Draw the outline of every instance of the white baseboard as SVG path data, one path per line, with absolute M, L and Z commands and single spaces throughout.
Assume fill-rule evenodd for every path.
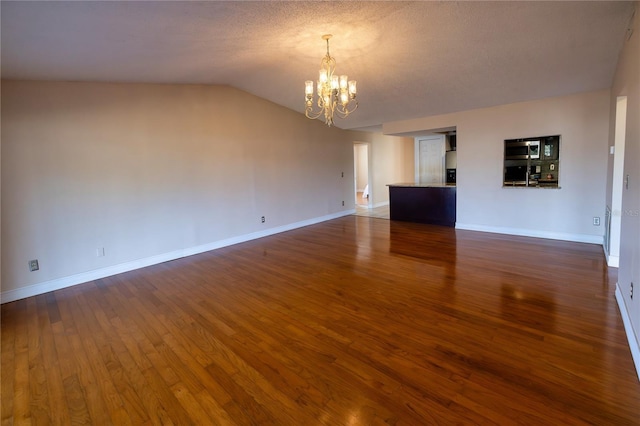
M 267 229 L 206 244 L 187 248 L 131 261 L 107 267 L 68 276 L 6 291 L 0 293 L 0 303 L 6 303 L 76 285 L 141 268 L 205 252 L 291 230 L 338 218 L 356 213 L 354 209 L 323 216 L 268 229 Z
M 617 282 L 616 284 L 615 296 L 620 311 L 624 326 L 635 367 L 638 378 L 640 381 L 640 344 L 635 335 L 630 317 L 623 297 Z
M 382 202 L 374 204 L 372 207 L 372 208 L 376 208 L 380 207 L 387 206 L 389 205 L 389 201 L 385 201 L 387 202 Z
M 603 236 L 582 234 L 576 234 L 542 231 L 529 229 L 517 228 L 499 227 L 461 223 L 457 222 L 455 228 L 460 229 L 512 235 L 514 235 L 550 239 L 596 244 L 603 245 Z
M 613 267 L 618 268 L 619 266 L 619 256 L 609 255 L 607 257 L 607 264 L 609 267 Z

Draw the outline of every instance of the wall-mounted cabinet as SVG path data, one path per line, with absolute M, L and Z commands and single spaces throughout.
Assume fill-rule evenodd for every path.
M 528 187 L 548 187 L 555 188 L 559 187 L 559 155 L 560 135 L 548 136 L 504 140 L 504 161 L 503 186 Z

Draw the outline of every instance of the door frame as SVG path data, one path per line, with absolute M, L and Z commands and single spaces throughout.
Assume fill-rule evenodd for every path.
M 357 195 L 358 191 L 357 184 L 357 173 L 356 156 L 355 154 L 356 150 L 356 146 L 361 145 L 366 145 L 366 153 L 367 157 L 366 161 L 367 167 L 367 178 L 369 189 L 369 196 L 367 200 L 367 208 L 371 209 L 373 205 L 374 186 L 373 183 L 372 152 L 372 144 L 369 142 L 354 141 L 353 144 L 353 159 L 354 171 L 353 169 L 354 183 L 353 181 L 354 189 L 353 188 L 354 200 Z M 356 206 L 357 206 L 357 201 L 355 202 Z
M 610 241 L 603 241 L 608 266 L 613 267 L 619 267 L 620 252 L 622 211 L 622 200 L 624 181 L 624 168 L 626 136 L 627 106 L 627 96 L 620 96 L 616 98 L 616 107 L 614 125 L 614 130 L 613 167 L 611 189 L 611 214 L 609 218 L 609 223 L 604 223 L 610 227 L 605 232 L 604 238 L 608 238 Z

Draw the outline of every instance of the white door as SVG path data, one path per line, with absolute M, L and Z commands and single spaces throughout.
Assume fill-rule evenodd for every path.
M 444 166 L 445 160 L 445 136 L 435 136 L 437 137 L 422 138 L 417 141 L 417 149 L 418 153 L 417 157 L 418 163 L 416 166 L 417 176 L 417 182 L 426 184 L 437 183 L 445 183 L 445 170 Z

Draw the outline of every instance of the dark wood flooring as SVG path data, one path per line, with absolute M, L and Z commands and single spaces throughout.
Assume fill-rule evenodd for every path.
M 347 217 L 2 305 L 2 424 L 71 424 L 280 425 L 585 424 L 608 425 L 640 424 L 640 387 L 614 296 L 615 274 L 608 272 L 601 246 L 499 235 L 355 216 Z

